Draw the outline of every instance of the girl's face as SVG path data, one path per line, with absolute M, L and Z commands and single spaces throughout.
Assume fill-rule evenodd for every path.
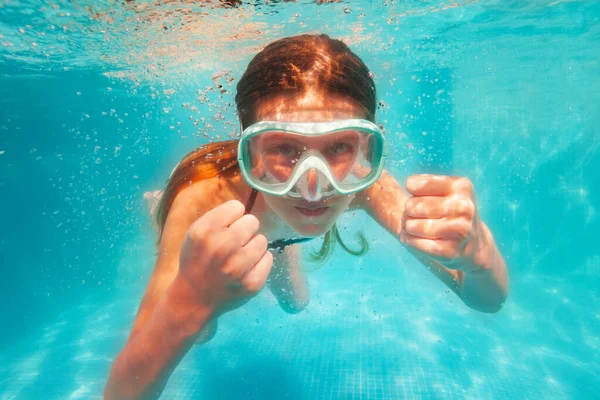
M 365 113 L 363 107 L 353 99 L 312 91 L 306 93 L 302 96 L 294 98 L 284 97 L 278 97 L 260 102 L 258 109 L 257 122 L 261 120 L 295 122 L 324 122 L 343 119 L 365 119 Z M 344 195 L 336 194 L 325 197 L 315 202 L 310 202 L 302 198 L 296 198 L 285 196 L 274 196 L 263 193 L 264 200 L 270 208 L 283 220 L 300 235 L 310 237 L 319 236 L 328 231 L 340 215 L 349 206 L 355 195 Z M 316 176 L 310 174 L 315 171 L 309 171 L 307 176 L 309 187 Z M 316 142 L 320 138 L 314 138 Z

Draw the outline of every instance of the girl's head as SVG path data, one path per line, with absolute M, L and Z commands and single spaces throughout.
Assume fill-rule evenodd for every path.
M 337 120 L 364 119 L 374 122 L 376 103 L 375 86 L 368 69 L 361 59 L 341 41 L 332 39 L 325 35 L 301 35 L 278 40 L 270 44 L 253 58 L 237 86 L 236 104 L 243 129 L 259 121 L 306 122 L 325 122 Z M 317 236 L 327 232 L 353 199 L 353 195 L 333 194 L 312 202 L 303 197 L 275 196 L 264 193 L 265 201 L 275 213 L 300 234 L 307 236 Z M 309 171 L 306 176 L 307 186 L 317 177 L 317 171 Z M 321 144 L 316 136 L 309 145 L 318 148 Z
M 365 119 L 373 122 L 376 108 L 376 96 L 374 83 L 366 66 L 342 41 L 332 39 L 325 35 L 301 35 L 278 40 L 270 44 L 253 58 L 237 86 L 236 101 L 242 129 L 260 121 L 316 122 L 346 119 Z M 316 236 L 326 232 L 321 249 L 313 258 L 322 261 L 328 257 L 338 242 L 347 252 L 356 255 L 364 254 L 368 248 L 367 241 L 360 235 L 361 248 L 353 251 L 342 242 L 334 222 L 353 200 L 353 195 L 331 195 L 317 202 L 308 202 L 301 199 L 275 196 L 265 194 L 264 198 L 272 210 L 301 235 Z M 155 213 L 160 242 L 168 214 L 177 194 L 197 181 L 216 177 L 233 178 L 239 173 L 237 155 L 238 141 L 232 140 L 203 145 L 184 157 L 173 171 Z M 308 185 L 312 178 L 307 175 Z

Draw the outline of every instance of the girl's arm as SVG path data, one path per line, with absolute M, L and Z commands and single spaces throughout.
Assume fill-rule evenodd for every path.
M 374 185 L 357 195 L 356 204 L 365 210 L 382 226 L 402 242 L 415 257 L 461 298 L 469 306 L 482 312 L 495 312 L 500 309 L 507 295 L 508 282 L 506 265 L 487 226 L 479 220 L 475 207 L 470 182 L 464 178 L 421 175 L 410 177 L 407 181 L 407 185 L 413 196 L 409 195 L 391 175 L 384 171 L 381 177 Z M 411 210 L 406 211 L 407 201 Z M 467 204 L 472 203 L 472 210 Z
M 205 212 L 212 208 L 212 204 L 200 204 L 198 193 L 208 188 L 199 188 L 202 184 L 198 183 L 178 194 L 168 216 L 162 238 L 158 250 L 158 255 L 155 267 L 145 292 L 127 342 L 113 364 L 105 391 L 105 399 L 151 399 L 158 398 L 172 372 L 194 343 L 197 332 L 208 324 L 207 316 L 192 310 L 186 310 L 189 298 L 192 294 L 190 288 L 176 278 L 179 268 L 179 260 L 182 243 L 191 224 Z
M 199 313 L 195 310 L 186 311 L 186 306 L 181 306 L 190 303 L 184 296 L 194 296 L 185 281 L 176 279 L 159 300 L 145 324 L 128 342 L 115 361 L 111 369 L 109 379 L 104 392 L 104 398 L 108 400 L 117 399 L 158 399 L 162 392 L 171 374 L 195 342 L 195 334 L 203 328 L 209 319 L 208 314 Z

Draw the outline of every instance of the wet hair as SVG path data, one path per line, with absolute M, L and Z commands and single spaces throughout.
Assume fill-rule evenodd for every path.
M 299 96 L 311 90 L 323 93 L 338 95 L 350 98 L 362 105 L 368 120 L 374 121 L 376 106 L 376 90 L 370 71 L 360 58 L 350 50 L 348 46 L 339 40 L 332 39 L 325 34 L 293 36 L 278 40 L 268 45 L 252 59 L 237 86 L 236 103 L 241 123 L 244 129 L 256 121 L 257 109 L 264 99 L 280 96 Z
M 363 61 L 342 42 L 323 34 L 305 34 L 279 39 L 269 44 L 252 59 L 237 85 L 236 103 L 241 125 L 245 128 L 257 121 L 258 108 L 262 101 L 280 96 L 292 97 L 301 96 L 310 90 L 349 98 L 361 105 L 368 120 L 374 122 L 376 109 L 376 89 L 371 73 Z M 200 147 L 186 156 L 173 172 L 158 206 L 155 214 L 160 240 L 169 210 L 177 194 L 186 187 L 199 180 L 219 176 L 227 178 L 239 174 L 237 162 L 237 141 L 227 141 L 214 143 Z M 368 244 L 363 235 L 359 233 L 360 250 L 351 250 L 341 240 L 336 224 L 325 235 L 321 250 L 311 256 L 314 261 L 323 261 L 330 256 L 337 242 L 350 254 L 363 255 L 368 249 Z

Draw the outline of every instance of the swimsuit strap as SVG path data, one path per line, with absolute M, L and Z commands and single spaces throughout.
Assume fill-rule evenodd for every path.
M 298 238 L 281 239 L 273 241 L 268 244 L 268 249 L 277 251 L 278 253 L 282 253 L 287 246 L 312 240 L 313 238 L 296 237 Z M 245 210 L 245 214 L 249 214 L 251 211 L 256 199 L 258 192 L 256 189 L 252 189 L 250 196 L 246 204 Z
M 268 244 L 268 250 L 274 250 L 279 253 L 283 253 L 285 247 L 289 246 L 294 244 L 308 242 L 314 238 L 300 237 L 296 237 L 298 238 L 281 239 L 273 241 Z
M 256 199 L 258 192 L 257 190 L 253 188 L 249 198 L 246 204 L 245 209 L 245 214 L 249 214 L 251 211 Z

